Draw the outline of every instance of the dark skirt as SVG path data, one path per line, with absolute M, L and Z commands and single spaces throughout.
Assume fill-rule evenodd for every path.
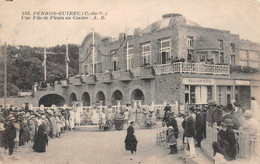
M 34 145 L 33 147 L 34 151 L 39 152 L 45 152 L 46 150 L 46 146 L 48 143 L 48 141 L 47 134 L 46 134 L 44 129 L 40 126 L 38 132 L 37 134 L 36 132 Z
M 135 136 L 136 135 L 127 135 L 125 139 L 125 149 L 128 150 L 133 151 L 131 152 L 138 150 L 136 149 L 137 147 L 137 142 L 138 142 Z

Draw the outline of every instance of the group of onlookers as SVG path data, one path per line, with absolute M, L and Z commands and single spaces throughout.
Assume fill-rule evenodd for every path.
M 166 59 L 166 64 L 171 64 L 179 62 L 185 62 L 185 59 L 184 58 L 180 58 L 180 59 L 177 57 L 173 58 L 175 57 L 171 57 L 171 58 Z M 206 64 L 214 64 L 214 63 L 213 59 L 202 59 L 198 62 L 204 62 Z M 191 63 L 197 63 L 197 62 L 194 58 L 192 59 L 188 59 L 187 61 Z
M 73 130 L 75 125 L 74 111 L 69 109 L 55 109 L 33 110 L 29 110 L 28 104 L 24 107 L 19 108 L 11 106 L 9 109 L 1 107 L 0 116 L 0 146 L 5 153 L 8 148 L 10 157 L 14 153 L 20 151 L 20 147 L 29 147 L 29 151 L 33 150 L 36 152 L 45 152 L 48 144 L 48 138 L 60 138 L 61 134 L 69 130 Z
M 257 116 L 253 115 L 259 110 L 258 108 L 246 110 L 242 109 L 241 105 L 232 100 L 232 102 L 226 106 L 217 105 L 215 101 L 209 99 L 208 104 L 203 105 L 200 109 L 196 107 L 190 107 L 182 114 L 183 118 L 182 126 L 184 130 L 183 137 L 183 142 L 189 152 L 188 158 L 192 158 L 196 157 L 195 147 L 201 147 L 201 142 L 206 136 L 206 125 L 213 127 L 214 126 L 218 126 L 218 141 L 211 144 L 214 151 L 215 161 L 223 161 L 224 158 L 226 161 L 235 160 L 237 155 L 238 145 L 236 137 L 236 130 L 247 130 L 251 134 L 259 136 L 259 120 L 257 120 Z M 166 135 L 167 133 L 167 142 L 170 147 L 170 154 L 177 154 L 177 143 L 176 141 L 178 137 L 179 131 L 176 120 L 176 116 L 171 112 L 171 107 L 167 104 L 164 110 L 165 114 L 163 120 L 163 126 L 167 125 L 168 129 Z

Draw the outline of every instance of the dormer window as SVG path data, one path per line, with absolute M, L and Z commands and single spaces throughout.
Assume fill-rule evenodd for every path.
M 234 54 L 235 50 L 235 45 L 236 44 L 232 43 L 231 42 L 230 47 L 231 52 L 233 52 Z

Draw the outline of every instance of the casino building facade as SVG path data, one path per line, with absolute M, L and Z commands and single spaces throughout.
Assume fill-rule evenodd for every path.
M 259 84 L 260 77 L 258 72 L 260 64 L 260 44 L 245 40 L 241 40 L 237 34 L 232 34 L 228 31 L 202 27 L 201 26 L 186 19 L 181 14 L 164 14 L 161 20 L 154 22 L 144 29 L 136 28 L 133 34 L 128 36 L 124 33 L 120 33 L 118 39 L 113 39 L 110 37 L 104 37 L 96 33 L 89 33 L 85 38 L 79 48 L 79 75 L 56 84 L 53 93 L 36 92 L 35 94 L 39 101 L 39 105 L 48 97 L 52 94 L 56 94 L 60 96 L 62 101 L 55 104 L 63 103 L 70 104 L 74 100 L 83 101 L 83 105 L 92 105 L 97 102 L 101 102 L 105 105 L 115 105 L 119 100 L 122 104 L 133 103 L 138 100 L 143 104 L 150 104 L 152 101 L 155 104 L 161 104 L 165 102 L 171 103 L 186 104 L 206 104 L 209 99 L 214 99 L 218 105 L 227 105 L 234 99 L 245 108 L 250 108 L 250 97 L 254 96 L 258 102 L 260 99 L 260 82 Z

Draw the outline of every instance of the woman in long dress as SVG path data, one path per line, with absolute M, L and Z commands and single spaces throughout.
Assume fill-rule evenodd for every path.
M 75 118 L 75 115 L 74 110 L 71 109 L 69 112 L 69 126 L 71 131 L 73 131 L 74 127 L 75 127 L 75 120 L 74 122 Z
M 48 143 L 47 131 L 46 130 L 47 126 L 45 121 L 44 119 L 38 129 L 38 131 L 35 136 L 34 149 L 34 151 L 39 152 L 45 152 L 46 150 L 46 146 Z
M 138 142 L 134 134 L 134 122 L 131 122 L 130 125 L 127 130 L 127 135 L 125 139 L 125 148 L 128 152 L 130 149 L 132 155 L 135 151 L 136 154 L 137 141 Z

